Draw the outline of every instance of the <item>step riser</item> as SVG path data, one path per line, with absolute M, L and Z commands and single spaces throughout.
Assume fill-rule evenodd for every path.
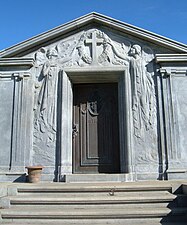
M 180 222 L 184 223 L 184 225 L 186 225 L 187 218 L 185 216 L 165 217 L 166 218 L 160 217 L 146 217 L 141 216 L 143 217 L 120 218 L 116 217 L 110 218 L 99 218 L 95 217 L 89 218 L 80 217 L 74 218 L 27 218 L 6 218 L 1 221 L 5 223 L 10 222 L 14 222 L 17 224 L 22 224 L 31 223 L 29 224 L 35 223 L 39 223 L 48 224 L 46 223 L 52 224 L 50 223 L 59 224 L 57 223 L 64 224 L 91 224 L 103 224 L 101 225 L 108 224 L 122 224 L 127 225 L 125 224 L 132 225 L 141 225 L 152 225 L 152 223 L 165 225 L 163 224 L 173 225 L 171 224 L 175 222 L 175 223 L 180 224 Z
M 129 208 L 131 209 L 124 210 L 120 208 L 115 209 L 113 208 L 109 209 L 105 208 L 106 209 L 101 210 L 97 208 L 92 209 L 86 208 L 74 210 L 60 210 L 62 209 L 54 210 L 50 209 L 46 210 L 45 209 L 39 210 L 35 207 L 34 211 L 29 209 L 27 210 L 20 210 L 10 211 L 4 210 L 2 213 L 2 218 L 5 219 L 58 219 L 56 220 L 63 219 L 113 219 L 117 218 L 119 219 L 142 218 L 163 218 L 167 219 L 167 217 L 170 218 L 181 218 L 186 216 L 186 210 L 172 210 L 165 208 L 164 209 L 158 208 L 149 209 L 145 210 L 144 208 L 141 208 L 134 210 L 134 208 Z
M 37 208 L 40 209 L 49 209 L 50 206 L 50 209 L 71 209 L 71 210 L 83 208 L 90 209 L 96 208 L 96 207 L 100 209 L 112 209 L 120 208 L 126 210 L 124 209 L 135 208 L 135 209 L 142 208 L 166 208 L 170 205 L 167 203 L 157 203 L 153 204 L 151 203 L 145 204 L 139 203 L 141 204 L 97 204 L 99 205 L 93 204 L 86 205 L 84 204 L 74 204 L 68 205 L 62 204 L 64 205 L 59 205 L 53 204 L 55 205 L 49 204 L 51 205 L 47 204 L 37 205 Z M 21 205 L 15 204 L 17 205 L 11 205 L 12 210 L 13 209 L 18 208 L 16 209 L 21 209 L 26 208 L 24 209 L 31 208 L 36 208 L 36 204 L 19 204 Z
M 85 197 L 94 197 L 99 196 L 97 197 L 104 196 L 117 196 L 126 197 L 133 196 L 138 198 L 139 197 L 148 196 L 152 196 L 158 198 L 161 196 L 172 196 L 171 194 L 165 191 L 159 192 L 154 191 L 150 192 L 135 192 L 131 193 L 123 192 L 119 192 L 112 190 L 111 190 L 107 192 L 90 192 L 66 193 L 37 193 L 23 194 L 19 194 L 22 198 L 26 198 L 28 196 L 37 196 L 41 197 L 46 196 L 50 197 L 51 196 L 66 197 L 70 197 L 74 198 L 81 197 L 87 198 Z
M 155 200 L 144 199 L 144 200 L 107 200 L 86 200 L 88 201 L 80 200 L 65 200 L 61 201 L 57 200 L 47 200 L 43 201 L 35 200 L 29 200 L 23 201 L 25 200 L 19 201 L 12 201 L 11 200 L 10 205 L 44 205 L 46 204 L 51 205 L 55 205 L 74 204 L 84 204 L 88 205 L 99 204 L 106 204 L 104 205 L 111 204 L 148 204 L 155 204 L 163 202 L 164 203 L 169 203 L 169 201 L 167 200 L 159 201 L 155 199 Z
M 117 208 L 119 204 L 120 205 L 124 207 L 124 208 L 129 206 L 138 207 L 142 205 L 144 205 L 144 207 L 155 207 L 160 206 L 164 207 L 171 206 L 175 206 L 178 204 L 174 202 L 173 203 L 173 199 L 145 199 L 147 198 L 141 199 L 135 199 L 137 198 L 131 199 L 119 199 L 121 198 L 116 199 L 112 198 L 104 199 L 83 199 L 61 199 L 55 198 L 51 199 L 47 198 L 43 199 L 37 198 L 36 197 L 27 199 L 17 199 L 15 198 L 14 200 L 10 199 L 8 197 L 2 198 L 0 203 L 2 208 L 9 208 L 18 206 L 21 207 L 21 206 L 26 207 L 33 206 L 33 205 L 38 207 L 46 205 L 46 207 L 55 206 L 60 207 L 65 206 L 66 208 L 69 204 L 70 206 L 79 205 L 85 205 L 90 207 L 96 205 L 96 206 L 103 205 L 107 208 L 107 205 L 112 205 Z
M 57 194 L 59 193 L 51 194 L 53 193 L 47 194 L 43 194 L 21 195 L 14 197 L 10 197 L 10 203 L 13 204 L 77 204 L 101 204 L 103 203 L 108 204 L 112 203 L 115 204 L 120 203 L 127 204 L 132 203 L 136 204 L 141 203 L 161 203 L 172 202 L 175 198 L 175 196 L 167 192 L 151 192 L 153 193 L 147 192 L 138 192 L 132 193 L 116 192 L 110 191 L 112 192 L 87 193 L 76 193 L 78 194 L 73 193 L 61 194 L 63 193 Z
M 161 218 L 155 218 L 151 219 L 149 218 L 145 220 L 146 219 L 119 219 L 115 218 L 117 219 L 95 219 L 94 221 L 89 219 L 76 219 L 68 220 L 70 219 L 58 220 L 38 220 L 32 219 L 32 221 L 29 219 L 22 220 L 20 219 L 14 220 L 10 219 L 4 220 L 4 224 L 5 222 L 7 223 L 16 222 L 16 224 L 21 224 L 32 223 L 37 225 L 38 224 L 63 224 L 61 225 L 68 224 L 72 224 L 77 225 L 75 224 L 88 225 L 86 224 L 93 225 L 103 225 L 107 224 L 120 225 L 156 225 L 160 224 Z
M 30 187 L 22 188 L 18 188 L 18 193 L 21 194 L 44 193 L 72 193 L 97 192 L 95 193 L 102 192 L 109 192 L 112 190 L 116 191 L 117 192 L 147 192 L 145 191 L 154 192 L 154 191 L 159 192 L 166 191 L 171 193 L 172 192 L 172 188 L 170 187 L 124 187 L 126 188 L 118 186 L 100 187 L 85 187 L 87 188 L 81 187 L 76 188 L 68 187 L 69 188 L 61 187 L 54 187 L 56 188 L 50 187 L 47 188 L 43 187 L 36 187 L 32 186 Z
M 11 215 L 6 216 L 2 216 L 2 219 L 15 219 L 13 220 L 19 219 L 23 219 L 23 220 L 27 219 L 34 220 L 34 219 L 39 221 L 42 220 L 50 219 L 51 220 L 55 220 L 74 219 L 93 219 L 91 220 L 100 219 L 115 219 L 115 218 L 119 219 L 123 219 L 140 218 L 162 218 L 167 215 L 163 214 L 158 214 L 146 215 L 148 214 L 136 215 L 133 214 L 129 215 L 120 215 L 116 214 L 109 216 L 107 215 L 106 217 L 105 215 L 97 216 L 92 215 L 86 216 L 81 215 L 71 216 L 65 215 L 67 216 L 58 216 L 60 215 L 50 216 L 51 215 L 45 216 L 41 215 L 39 216 L 35 216 L 28 214 L 29 215 L 21 216 L 15 215 L 11 216 Z

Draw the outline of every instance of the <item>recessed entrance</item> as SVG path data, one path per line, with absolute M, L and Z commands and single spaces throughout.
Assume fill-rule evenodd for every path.
M 118 107 L 118 83 L 96 83 L 94 84 L 75 84 L 73 88 L 74 97 L 73 112 L 73 173 L 120 173 L 119 140 L 119 130 Z
M 134 157 L 132 145 L 131 100 L 130 77 L 127 68 L 117 68 L 103 67 L 98 70 L 98 68 L 92 68 L 91 72 L 89 68 L 79 69 L 67 69 L 66 71 L 62 71 L 62 83 L 62 101 L 61 110 L 62 114 L 61 123 L 62 132 L 60 138 L 60 142 L 61 144 L 59 174 L 61 174 L 61 178 L 73 182 L 78 179 L 86 181 L 91 176 L 87 176 L 88 173 L 98 178 L 97 180 L 103 180 L 104 176 L 107 180 L 129 181 L 134 179 L 133 168 Z M 113 118 L 111 119 L 107 119 L 108 121 L 98 127 L 96 125 L 96 121 L 104 118 Z M 97 141 L 94 144 L 87 141 L 92 138 Z M 105 103 L 104 99 L 116 99 L 110 101 Z M 89 150 L 87 146 L 92 146 L 93 152 Z M 118 121 L 113 124 L 110 124 L 111 120 Z M 92 130 L 90 133 L 88 127 L 92 126 Z M 94 103 L 96 98 L 98 100 L 98 104 Z M 89 139 L 84 135 L 90 134 Z M 104 145 L 104 149 L 96 146 L 100 146 Z M 105 126 L 105 129 L 100 129 L 100 127 Z M 95 136 L 96 130 L 99 137 Z M 113 132 L 111 136 L 110 129 Z M 73 136 L 72 133 L 72 124 L 73 128 Z M 80 101 L 81 97 L 84 99 Z M 106 116 L 107 111 L 109 115 Z M 101 118 L 98 117 L 100 113 Z M 114 135 L 116 139 L 113 140 Z M 82 144 L 84 148 L 80 147 Z M 78 112 L 74 109 L 77 108 Z

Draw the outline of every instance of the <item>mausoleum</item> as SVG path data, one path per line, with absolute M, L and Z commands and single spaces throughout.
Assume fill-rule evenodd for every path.
M 0 52 L 0 181 L 25 181 L 26 166 L 35 166 L 40 165 L 44 166 L 42 181 L 87 181 L 91 179 L 109 181 L 169 180 L 187 178 L 187 102 L 186 98 L 187 94 L 187 45 L 169 39 L 142 29 L 96 13 L 91 13 L 39 35 Z

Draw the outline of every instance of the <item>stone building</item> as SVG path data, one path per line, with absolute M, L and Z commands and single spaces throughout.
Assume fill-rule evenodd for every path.
M 177 42 L 153 33 L 96 13 L 92 13 L 82 17 L 46 32 L 0 52 L 0 164 L 0 181 L 25 181 L 25 166 L 38 165 L 44 166 L 42 179 L 46 181 L 87 181 L 91 179 L 113 181 L 157 180 L 178 179 L 187 179 L 187 103 L 186 99 L 187 89 L 187 46 Z

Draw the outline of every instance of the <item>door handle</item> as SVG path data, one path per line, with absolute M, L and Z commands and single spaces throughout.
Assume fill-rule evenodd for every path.
M 73 132 L 73 137 L 77 136 L 79 131 L 79 125 L 78 124 L 74 124 L 73 126 L 73 130 L 72 134 Z

